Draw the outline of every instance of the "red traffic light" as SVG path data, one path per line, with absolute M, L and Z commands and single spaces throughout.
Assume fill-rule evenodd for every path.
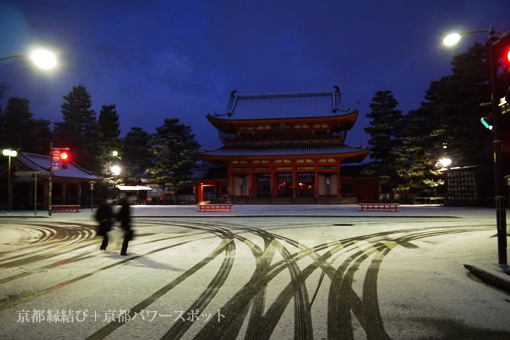
M 68 167 L 69 155 L 67 151 L 62 151 L 61 149 L 60 156 L 59 155 L 62 169 L 67 169 Z

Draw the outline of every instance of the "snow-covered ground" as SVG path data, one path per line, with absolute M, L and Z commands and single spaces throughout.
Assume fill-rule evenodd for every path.
M 334 336 L 335 331 L 358 338 L 422 339 L 427 338 L 510 338 L 509 294 L 478 281 L 462 265 L 469 264 L 508 282 L 510 277 L 498 265 L 495 210 L 491 209 L 429 206 L 401 206 L 398 212 L 373 213 L 359 212 L 357 205 L 236 205 L 232 213 L 199 213 L 196 206 L 133 206 L 136 239 L 130 243 L 128 258 L 119 256 L 121 233 L 114 230 L 108 252 L 99 252 L 99 240 L 94 234 L 93 212 L 86 209 L 79 213 L 54 213 L 50 218 L 46 212 L 0 212 L 0 339 L 103 339 L 192 339 L 218 339 L 220 335 L 237 334 L 237 338 L 271 337 L 277 339 L 294 339 L 297 333 L 320 339 Z
M 272 216 L 293 215 L 302 216 L 306 215 L 313 216 L 351 216 L 360 217 L 375 216 L 388 218 L 393 217 L 399 218 L 409 216 L 429 217 L 432 216 L 453 216 L 467 218 L 496 218 L 495 209 L 483 208 L 449 207 L 434 205 L 399 205 L 399 213 L 389 212 L 359 212 L 359 206 L 352 204 L 326 204 L 324 205 L 237 205 L 233 206 L 233 212 L 228 213 L 214 212 L 197 212 L 197 205 L 139 205 L 133 206 L 133 216 L 163 216 L 200 217 L 223 216 L 233 217 L 240 216 Z M 92 213 L 90 208 L 85 208 L 79 213 L 53 213 L 51 217 L 60 220 L 76 220 L 89 219 Z M 0 212 L 0 217 L 48 217 L 48 211 L 38 210 L 35 215 L 33 210 L 21 211 L 12 211 L 9 215 L 5 210 Z

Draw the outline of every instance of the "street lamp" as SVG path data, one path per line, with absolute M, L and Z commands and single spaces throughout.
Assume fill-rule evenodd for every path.
M 493 144 L 494 158 L 495 196 L 497 226 L 498 244 L 498 259 L 500 265 L 507 265 L 507 256 L 506 213 L 504 201 L 504 185 L 502 173 L 502 137 L 501 114 L 497 92 L 497 77 L 499 65 L 499 60 L 502 56 L 503 48 L 510 44 L 510 31 L 504 32 L 498 32 L 491 26 L 489 30 L 481 30 L 450 34 L 443 41 L 446 45 L 451 46 L 458 42 L 462 36 L 475 33 L 488 33 L 489 56 L 490 60 L 490 75 L 491 95 L 492 115 L 493 125 L 492 129 L 494 136 Z
M 443 158 L 439 160 L 440 166 L 441 164 L 442 168 L 447 168 L 450 164 L 451 166 L 452 161 L 451 159 L 446 157 L 447 158 Z
M 121 170 L 119 166 L 115 165 L 111 167 L 111 171 L 113 175 L 117 176 L 120 175 Z
M 39 67 L 45 69 L 50 69 L 56 66 L 57 61 L 55 55 L 49 51 L 43 50 L 34 50 L 30 55 L 26 54 L 15 55 L 6 57 L 0 58 L 0 62 L 9 59 L 23 57 L 27 57 L 31 58 L 34 63 Z
M 9 149 L 5 149 L 4 148 L 3 153 L 4 156 L 8 156 L 8 211 L 6 212 L 10 213 L 11 208 L 12 204 L 12 198 L 11 177 L 11 157 L 16 157 L 17 155 L 17 151 Z

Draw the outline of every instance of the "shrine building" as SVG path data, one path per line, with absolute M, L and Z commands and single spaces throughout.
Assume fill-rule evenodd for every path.
M 199 157 L 202 161 L 212 164 L 217 174 L 219 169 L 224 168 L 225 176 L 204 177 L 197 180 L 197 201 L 219 198 L 227 198 L 237 203 L 279 203 L 319 202 L 352 203 L 357 200 L 357 191 L 370 192 L 369 196 L 377 199 L 377 185 L 373 183 L 362 183 L 350 177 L 348 184 L 342 177 L 342 164 L 359 163 L 366 158 L 369 152 L 368 148 L 345 145 L 347 133 L 353 126 L 358 116 L 358 111 L 341 109 L 341 94 L 337 86 L 335 91 L 290 94 L 242 95 L 232 92 L 225 113 L 207 115 L 208 121 L 218 130 L 223 146 L 214 150 L 202 150 Z M 346 185 L 347 191 L 343 190 L 342 185 Z M 349 192 L 344 198 L 342 193 Z
M 11 173 L 11 181 L 8 181 L 8 166 L 0 167 L 0 209 L 6 209 L 9 199 L 8 195 L 11 195 L 12 208 L 15 210 L 30 210 L 31 208 L 47 210 L 49 205 L 49 192 L 50 188 L 49 173 L 48 173 L 51 163 L 49 155 L 42 155 L 24 152 L 20 152 L 17 157 L 12 157 Z M 51 189 L 53 205 L 75 205 L 82 206 L 91 202 L 91 193 L 92 183 L 96 184 L 100 182 L 101 178 L 93 175 L 91 171 L 86 170 L 70 160 L 67 170 L 61 168 L 52 171 L 52 184 Z

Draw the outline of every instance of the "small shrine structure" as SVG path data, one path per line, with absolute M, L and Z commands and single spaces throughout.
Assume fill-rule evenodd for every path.
M 29 210 L 36 206 L 36 209 L 48 209 L 49 197 L 49 180 L 50 156 L 24 152 L 20 152 L 17 157 L 12 157 L 10 191 L 8 187 L 8 170 L 7 166 L 0 168 L 0 187 L 5 190 L 5 194 L 0 196 L 0 206 L 7 207 L 8 193 L 11 193 L 12 199 L 13 209 Z M 67 205 L 71 204 L 80 206 L 91 202 L 83 202 L 85 192 L 90 193 L 94 184 L 100 182 L 102 178 L 94 175 L 89 171 L 84 169 L 75 163 L 70 161 L 67 169 L 52 170 L 52 205 Z

